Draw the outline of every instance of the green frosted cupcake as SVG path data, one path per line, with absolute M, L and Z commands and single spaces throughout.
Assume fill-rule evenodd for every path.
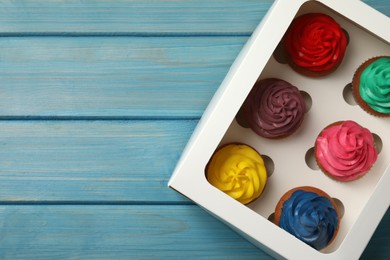
M 356 101 L 364 110 L 373 115 L 380 117 L 390 117 L 390 56 L 381 56 L 379 57 L 375 57 L 368 60 L 359 66 L 354 75 L 352 83 L 354 96 Z

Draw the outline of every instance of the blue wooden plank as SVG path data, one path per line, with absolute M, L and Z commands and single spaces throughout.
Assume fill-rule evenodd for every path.
M 212 96 L 227 72 L 231 64 L 247 39 L 246 37 L 105 37 L 0 37 L 0 99 L 0 117 L 40 116 L 127 117 L 200 117 Z
M 220 222 L 195 205 L 169 206 L 135 206 L 63 205 L 56 206 L 34 205 L 6 206 L 2 205 L 0 209 L 1 240 L 0 247 L 0 259 L 51 259 L 55 258 L 68 259 L 72 258 L 83 259 L 138 259 L 142 258 L 165 259 L 187 259 L 191 258 L 200 259 L 271 259 L 267 254 L 256 248 Z M 388 211 L 363 255 L 363 259 L 386 259 L 390 254 L 389 239 L 390 213 Z
M 389 248 L 390 242 L 390 210 L 388 209 L 382 220 L 378 226 L 376 230 L 361 257 L 361 260 L 368 259 L 366 260 L 379 259 L 389 259 L 390 255 L 390 246 Z
M 0 5 L 0 32 L 11 34 L 25 34 L 38 33 L 42 34 L 59 33 L 67 33 L 72 34 L 85 33 L 89 34 L 110 33 L 140 34 L 144 35 L 151 34 L 243 34 L 249 35 L 271 6 L 274 0 L 178 0 L 174 1 L 170 0 L 151 1 L 135 0 L 108 1 L 96 0 L 87 1 L 69 0 L 23 0 L 13 1 L 1 0 Z M 390 16 L 390 4 L 388 0 L 363 0 L 368 4 L 387 15 Z
M 149 203 L 187 203 L 186 199 L 175 192 L 167 188 L 167 182 L 184 147 L 197 122 L 196 120 L 169 120 L 89 121 L 36 121 L 0 121 L 0 201 L 10 203 L 37 202 L 42 201 L 46 202 L 87 203 L 127 203 L 132 204 Z
M 166 0 L 154 1 L 132 0 L 110 1 L 93 0 L 89 1 L 69 0 L 54 1 L 50 0 L 29 0 L 13 1 L 1 0 L 0 5 L 0 32 L 5 33 L 89 33 L 130 33 L 141 34 L 200 33 L 229 34 L 233 33 L 248 34 L 252 32 L 256 25 L 261 19 L 272 4 L 272 0 L 257 1 L 253 0 L 192 0 L 178 1 Z
M 68 259 L 74 258 L 81 259 L 135 259 L 146 258 L 171 259 L 208 257 L 213 258 L 231 257 L 233 259 L 270 259 L 270 257 L 252 245 L 221 223 L 196 206 L 66 206 L 0 206 L 0 224 L 1 228 L 0 259 L 51 259 L 55 258 Z

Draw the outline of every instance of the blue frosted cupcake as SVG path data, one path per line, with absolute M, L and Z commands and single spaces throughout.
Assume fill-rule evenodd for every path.
M 339 230 L 340 218 L 336 204 L 330 196 L 323 191 L 314 187 L 305 186 L 295 188 L 284 194 L 276 206 L 275 215 L 275 224 L 315 249 L 320 250 L 328 246 L 335 238 Z

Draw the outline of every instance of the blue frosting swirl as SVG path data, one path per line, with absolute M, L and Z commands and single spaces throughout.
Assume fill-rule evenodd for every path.
M 329 199 L 312 192 L 302 190 L 298 190 L 293 192 L 290 198 L 283 203 L 281 215 L 279 222 L 279 226 L 302 241 L 314 248 L 320 250 L 326 246 L 332 239 L 338 227 L 338 215 L 333 205 Z

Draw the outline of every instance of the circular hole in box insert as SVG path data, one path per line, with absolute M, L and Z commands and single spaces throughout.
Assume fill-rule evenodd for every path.
M 280 41 L 273 53 L 273 56 L 275 60 L 279 63 L 283 64 L 287 64 L 287 60 L 286 57 L 284 50 L 283 51 L 282 41 Z
M 348 31 L 343 28 L 342 29 L 346 37 L 347 42 L 347 46 L 348 44 L 349 46 L 350 38 Z
M 313 170 L 319 170 L 319 166 L 317 164 L 315 157 L 314 151 L 314 147 L 312 147 L 306 152 L 305 157 L 305 161 L 308 167 Z
M 269 215 L 268 219 L 270 222 L 274 222 L 275 217 L 275 213 L 273 213 Z
M 275 167 L 273 160 L 269 157 L 270 156 L 264 155 L 262 153 L 261 157 L 262 156 L 265 166 L 265 167 L 267 171 L 267 176 L 268 178 L 273 174 Z
M 353 84 L 349 83 L 344 87 L 343 92 L 343 97 L 346 103 L 348 103 L 350 105 L 357 105 L 356 101 L 353 95 L 352 85 Z
M 372 133 L 374 140 L 374 145 L 378 153 L 378 155 L 381 151 L 383 147 L 383 143 L 381 137 L 374 133 Z
M 306 92 L 301 90 L 300 93 L 304 100 L 305 104 L 305 113 L 306 113 L 311 109 L 312 103 L 312 99 L 310 95 Z
M 342 218 L 344 216 L 345 210 L 344 206 L 341 200 L 340 200 L 336 198 L 332 198 L 336 205 L 339 213 L 339 217 Z
M 244 115 L 242 107 L 241 107 L 239 111 L 237 113 L 235 118 L 237 123 L 239 123 L 237 124 L 244 128 L 250 128 L 249 125 L 246 120 Z

